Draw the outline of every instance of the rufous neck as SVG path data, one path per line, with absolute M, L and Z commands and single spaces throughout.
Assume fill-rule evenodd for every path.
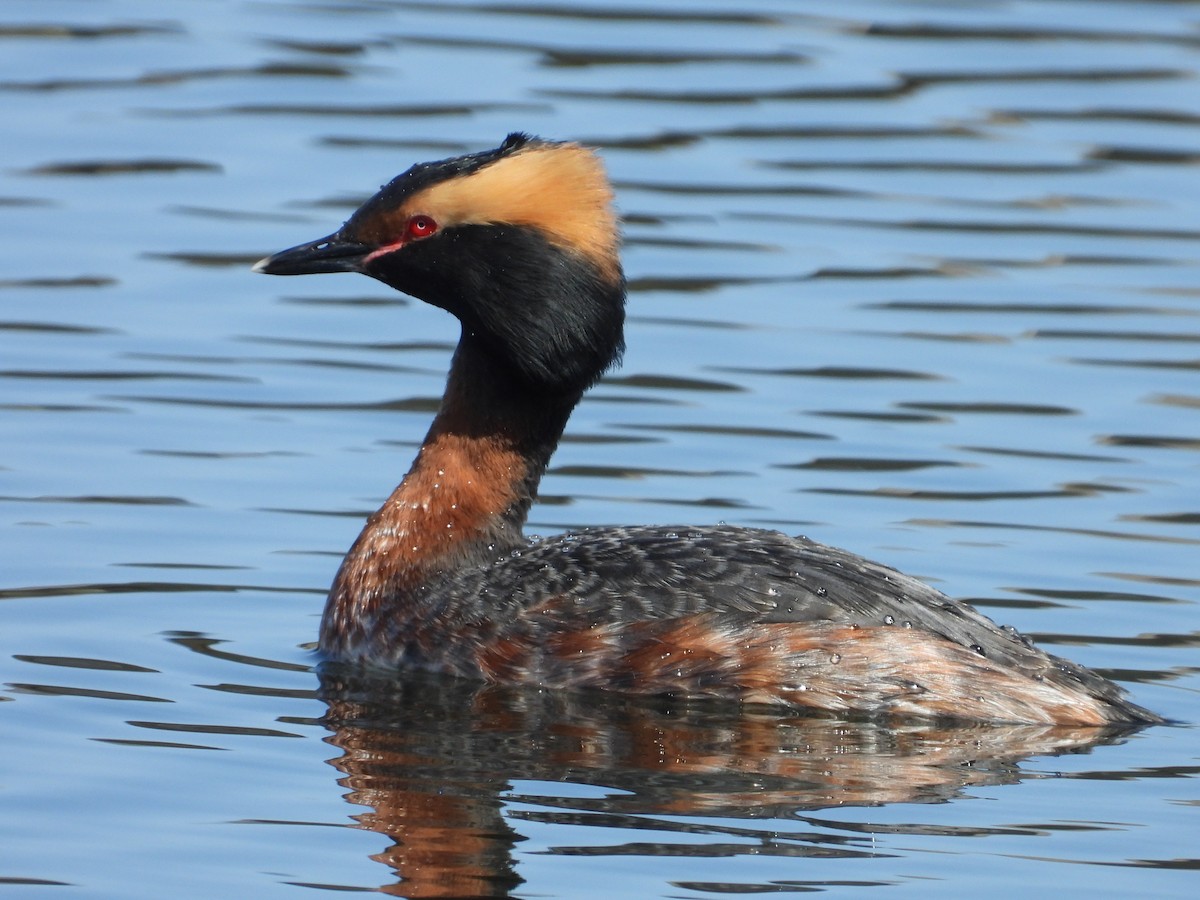
M 539 391 L 514 378 L 468 334 L 463 336 L 454 354 L 442 402 L 406 482 L 413 481 L 412 489 L 423 499 L 431 482 L 435 493 L 450 488 L 464 516 L 505 543 L 522 543 L 521 531 L 547 465 L 580 398 L 578 393 L 564 396 Z M 448 510 L 445 494 L 429 508 Z
M 409 603 L 431 576 L 494 557 L 523 543 L 522 529 L 541 477 L 578 397 L 542 397 L 511 379 L 466 336 L 455 353 L 441 407 L 407 476 L 369 520 L 341 566 L 331 591 L 322 628 L 322 645 L 332 650 L 336 636 L 359 632 L 388 607 Z

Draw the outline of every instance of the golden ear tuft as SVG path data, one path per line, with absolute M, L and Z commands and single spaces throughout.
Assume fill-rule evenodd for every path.
M 537 228 L 554 244 L 589 258 L 602 272 L 613 278 L 619 277 L 617 219 L 613 207 L 613 195 L 601 161 L 594 152 L 576 143 L 533 143 L 466 176 L 450 178 L 415 194 L 404 205 L 406 210 L 430 215 L 444 227 L 457 224 L 510 224 Z

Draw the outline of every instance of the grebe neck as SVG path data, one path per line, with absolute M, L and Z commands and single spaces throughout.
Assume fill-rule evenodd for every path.
M 542 475 L 581 393 L 548 394 L 516 379 L 477 339 L 465 331 L 453 358 L 441 406 L 406 477 L 368 521 L 341 566 L 331 588 L 321 626 L 320 649 L 344 657 L 348 648 L 368 642 L 377 621 L 420 616 L 424 585 L 437 574 L 490 560 L 524 543 L 522 530 Z

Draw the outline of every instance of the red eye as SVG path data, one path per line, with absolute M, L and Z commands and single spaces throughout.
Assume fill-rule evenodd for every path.
M 434 234 L 438 229 L 437 223 L 430 217 L 425 215 L 417 215 L 410 218 L 406 225 L 406 239 L 420 239 L 428 237 Z

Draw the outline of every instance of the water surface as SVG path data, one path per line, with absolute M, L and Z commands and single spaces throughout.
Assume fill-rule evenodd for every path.
M 1200 568 L 1200 119 L 1198 6 L 1190 3 L 909 4 L 905 3 L 482 3 L 66 0 L 0 10 L 0 98 L 7 150 L 0 176 L 0 636 L 0 884 L 17 896 L 277 896 L 379 889 L 401 896 L 699 897 L 820 891 L 843 896 L 1002 896 L 1053 883 L 1096 896 L 1191 896 L 1196 866 Z M 420 678 L 365 683 L 344 673 L 315 674 L 310 650 L 326 586 L 361 522 L 405 471 L 440 394 L 456 328 L 446 315 L 361 278 L 263 279 L 248 270 L 265 253 L 330 232 L 374 188 L 414 162 L 495 145 L 511 129 L 600 147 L 618 189 L 631 290 L 626 361 L 590 394 L 573 419 L 531 517 L 531 533 L 611 523 L 735 523 L 801 532 L 902 568 L 1121 682 L 1144 704 L 1182 723 L 1134 734 L 920 724 L 892 727 L 490 690 Z

